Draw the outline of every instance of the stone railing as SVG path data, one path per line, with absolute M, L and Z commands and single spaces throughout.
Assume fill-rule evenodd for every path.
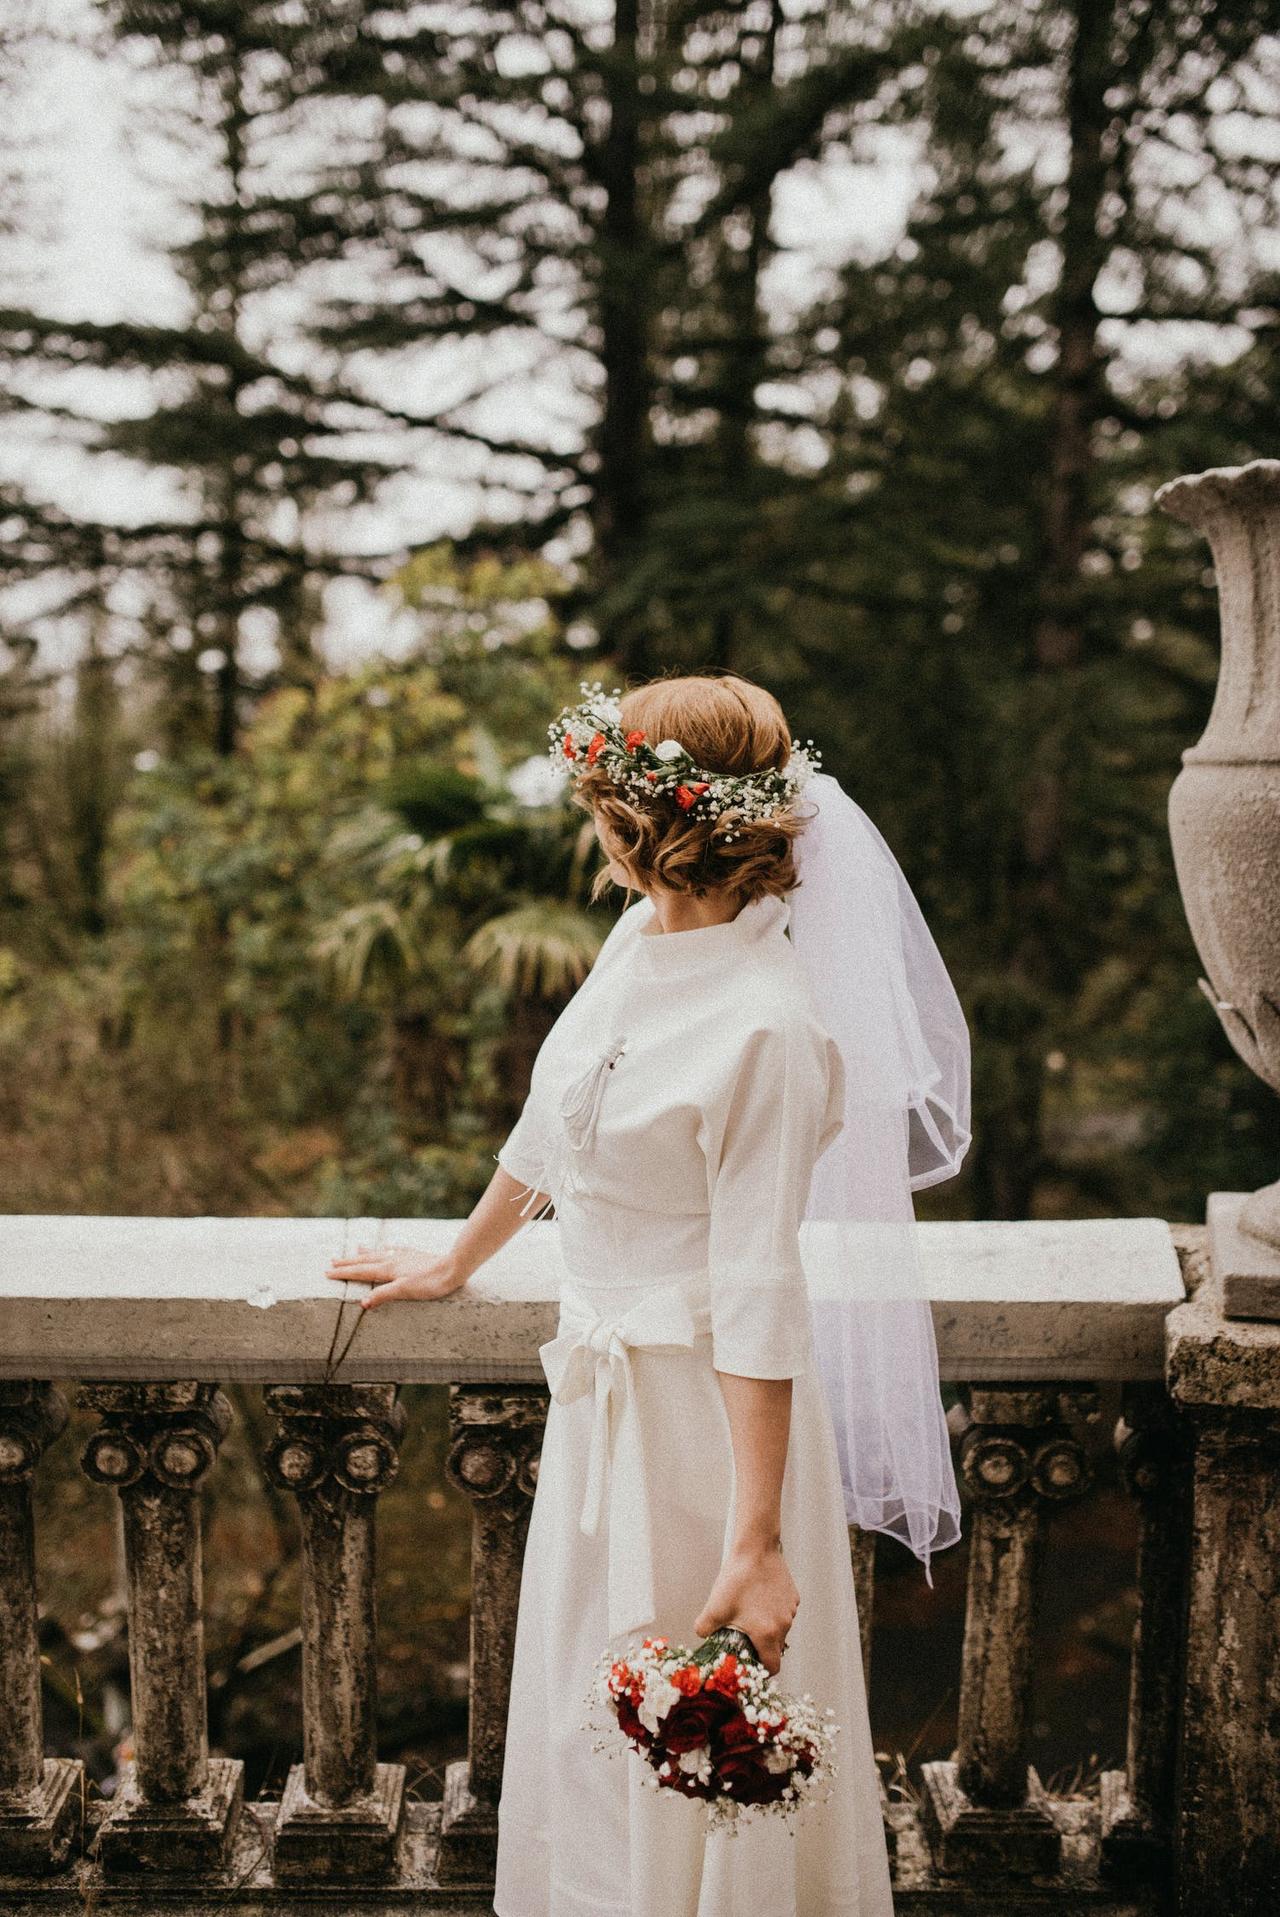
M 0 1221 L 0 1900 L 5 1917 L 87 1909 L 441 1913 L 489 1911 L 509 1671 L 523 1545 L 546 1404 L 536 1347 L 555 1333 L 556 1227 L 536 1226 L 460 1294 L 434 1307 L 362 1314 L 321 1274 L 335 1250 L 377 1237 L 379 1221 L 13 1217 Z M 926 1224 L 922 1233 L 943 1373 L 962 1387 L 955 1434 L 967 1499 L 968 1579 L 956 1749 L 949 1761 L 926 1764 L 920 1802 L 885 1804 L 899 1912 L 1194 1912 L 1196 1917 L 1246 1917 L 1280 1908 L 1280 1602 L 1280 1332 L 1222 1320 L 1201 1229 L 1141 1220 Z M 202 1628 L 199 1486 L 215 1465 L 231 1412 L 220 1383 L 259 1379 L 276 1425 L 266 1467 L 298 1501 L 302 1527 L 302 1757 L 278 1802 L 245 1803 L 239 1763 L 208 1749 Z M 395 1474 L 404 1416 L 397 1387 L 420 1380 L 450 1385 L 450 1475 L 474 1510 L 468 1756 L 450 1768 L 441 1805 L 408 1798 L 402 1767 L 378 1761 L 374 1728 L 376 1496 Z M 1100 1797 L 1051 1798 L 1028 1761 L 1027 1709 L 1045 1527 L 1056 1507 L 1085 1491 L 1089 1469 L 1079 1424 L 1097 1414 L 1101 1387 L 1120 1392 L 1119 1461 L 1140 1512 L 1139 1617 L 1133 1645 L 1126 1768 L 1103 1777 Z M 127 1580 L 134 1757 L 109 1801 L 93 1800 L 74 1760 L 43 1751 L 31 1483 L 66 1420 L 65 1380 L 100 1420 L 81 1454 L 85 1473 L 120 1498 Z M 853 1537 L 867 1658 L 874 1654 L 872 1552 Z M 452 1223 L 393 1221 L 387 1235 L 428 1249 L 449 1242 Z

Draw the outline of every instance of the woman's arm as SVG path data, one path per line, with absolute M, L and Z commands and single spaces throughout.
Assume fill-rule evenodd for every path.
M 513 1237 L 523 1221 L 527 1188 L 499 1166 L 449 1251 L 441 1255 L 424 1254 L 407 1248 L 388 1247 L 381 1251 L 361 1246 L 353 1256 L 332 1259 L 325 1276 L 340 1281 L 366 1282 L 375 1288 L 360 1303 L 364 1310 L 396 1298 L 439 1299 L 460 1288 L 475 1271 Z M 537 1194 L 542 1204 L 548 1202 L 543 1194 Z
M 789 1437 L 792 1390 L 792 1378 L 772 1379 L 717 1372 L 731 1430 L 736 1482 L 733 1535 L 716 1581 L 694 1628 L 703 1637 L 721 1625 L 734 1625 L 749 1634 L 768 1670 L 775 1675 L 780 1667 L 783 1644 L 799 1603 L 799 1594 L 781 1551 L 781 1497 Z

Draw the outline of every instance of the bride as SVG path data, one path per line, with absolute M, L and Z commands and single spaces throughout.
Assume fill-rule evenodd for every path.
M 901 1366 L 890 1363 L 881 1320 L 811 1297 L 799 1243 L 817 1165 L 862 1109 L 849 1074 L 860 1058 L 818 1015 L 825 985 L 789 935 L 792 895 L 803 900 L 807 789 L 857 810 L 791 735 L 778 701 L 757 685 L 726 675 L 659 680 L 611 700 L 595 686 L 552 727 L 552 750 L 592 815 L 607 863 L 599 879 L 636 893 L 538 1054 L 527 1099 L 486 1191 L 443 1258 L 393 1248 L 333 1261 L 329 1276 L 370 1284 L 363 1308 L 447 1297 L 533 1217 L 554 1208 L 563 1268 L 558 1335 L 540 1351 L 551 1394 L 522 1577 L 501 1799 L 495 1913 L 520 1917 L 892 1917 L 889 1868 L 865 1695 L 848 1536 L 850 1518 L 894 1532 L 924 1556 L 957 1533 L 928 1310 L 919 1299 Z M 840 1724 L 833 1791 L 793 1817 L 709 1832 L 700 1804 L 645 1785 L 634 1754 L 605 1758 L 584 1726 L 585 1698 L 601 1656 L 656 1633 L 690 1645 L 722 1624 L 745 1630 L 785 1690 L 808 1694 Z M 927 1074 L 898 1111 L 902 1192 L 954 1170 L 967 1138 L 967 1050 L 948 1087 Z M 827 1218 L 877 1216 L 847 1196 L 855 1166 Z

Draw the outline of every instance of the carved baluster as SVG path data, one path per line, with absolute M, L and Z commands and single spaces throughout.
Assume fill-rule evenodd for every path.
M 41 1874 L 57 1867 L 65 1858 L 80 1821 L 82 1767 L 78 1762 L 44 1758 L 31 1482 L 41 1454 L 65 1426 L 68 1414 L 65 1398 L 49 1384 L 0 1382 L 0 1871 L 24 1875 Z
M 302 1632 L 303 1764 L 290 1769 L 272 1843 L 275 1875 L 280 1880 L 350 1880 L 383 1877 L 395 1870 L 404 1799 L 405 1767 L 376 1762 L 376 1641 L 375 1530 L 376 1497 L 396 1476 L 404 1415 L 393 1383 L 357 1386 L 267 1386 L 264 1398 L 280 1425 L 266 1461 L 274 1481 L 297 1497 L 303 1535 Z
M 876 1533 L 852 1524 L 848 1527 L 859 1627 L 860 1647 L 864 1686 L 870 1692 L 872 1628 L 875 1580 Z M 881 1806 L 884 1817 L 886 1842 L 891 1860 L 896 1859 L 898 1838 L 896 1825 L 890 1816 L 891 1802 L 885 1780 L 881 1775 L 879 1785 Z
M 134 1759 L 126 1766 L 97 1839 L 105 1871 L 206 1872 L 224 1863 L 242 1807 L 243 1767 L 238 1761 L 209 1758 L 202 1609 L 201 1523 L 198 1493 L 230 1422 L 230 1404 L 214 1385 L 185 1382 L 153 1384 L 92 1383 L 81 1386 L 81 1401 L 102 1414 L 103 1424 L 83 1448 L 82 1465 L 90 1479 L 115 1488 L 121 1500 L 126 1564 Z
M 492 1884 L 496 1859 L 497 1821 L 521 1571 L 546 1411 L 547 1393 L 535 1387 L 451 1386 L 450 1411 L 453 1440 L 446 1467 L 450 1480 L 468 1495 L 473 1508 L 469 1734 L 467 1759 L 448 1766 L 437 1872 L 440 1882 Z
M 1168 1865 L 1175 1791 L 1179 1706 L 1183 1670 L 1190 1501 L 1190 1446 L 1184 1422 L 1172 1407 L 1162 1383 L 1126 1385 L 1116 1437 L 1122 1480 L 1139 1504 L 1140 1524 L 1137 1566 L 1139 1609 L 1132 1643 L 1126 1769 L 1102 1775 L 1102 1858 L 1110 1873 L 1131 1877 L 1163 1874 Z
M 1039 1779 L 1027 1759 L 1027 1713 L 1031 1671 L 1032 1629 L 1038 1598 L 1044 1506 L 1078 1495 L 1088 1480 L 1084 1450 L 1063 1421 L 1068 1416 L 1095 1415 L 1096 1393 L 1061 1393 L 1046 1385 L 971 1386 L 965 1393 L 968 1422 L 960 1446 L 960 1469 L 971 1495 L 968 1578 L 957 1748 L 951 1761 L 924 1765 L 925 1813 L 938 1868 L 946 1873 L 988 1875 L 1053 1873 L 1060 1863 L 1060 1838 Z

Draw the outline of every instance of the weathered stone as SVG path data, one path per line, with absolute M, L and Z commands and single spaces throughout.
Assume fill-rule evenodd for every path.
M 1280 1243 L 1273 1245 L 1241 1228 L 1248 1194 L 1231 1192 L 1211 1192 L 1207 1204 L 1207 1221 L 1213 1266 L 1218 1276 L 1223 1312 L 1229 1318 L 1280 1321 Z
M 44 1758 L 32 1491 L 33 1474 L 44 1450 L 64 1429 L 68 1414 L 65 1398 L 48 1383 L 0 1383 L 0 1871 L 33 1876 L 55 1869 L 64 1860 L 77 1831 L 83 1769 L 78 1762 Z
M 0 1377 L 249 1379 L 321 1382 L 329 1375 L 338 1307 L 364 1293 L 325 1278 L 329 1257 L 378 1233 L 379 1220 L 19 1216 L 0 1219 L 0 1302 L 5 1318 Z M 924 1280 L 932 1305 L 942 1377 L 965 1381 L 1159 1378 L 1163 1371 L 1163 1316 L 1185 1296 L 1169 1227 L 1158 1219 L 927 1222 L 919 1227 Z M 369 1313 L 340 1369 L 343 1380 L 543 1383 L 537 1347 L 555 1335 L 562 1268 L 557 1224 L 534 1224 L 459 1291 L 424 1313 L 392 1311 Z M 387 1220 L 385 1235 L 422 1251 L 444 1251 L 457 1235 L 459 1220 Z M 814 1285 L 821 1285 L 829 1226 L 811 1222 L 802 1230 L 802 1246 Z
M 935 1763 L 924 1766 L 927 1791 L 925 1803 L 935 1867 L 947 1877 L 970 1879 L 981 1885 L 996 1879 L 1052 1876 L 1058 1871 L 1061 1855 L 1061 1836 L 1048 1799 L 1034 1767 L 1026 1768 L 1019 1802 L 1004 1805 L 976 1804 L 960 1784 L 958 1767 L 953 1763 Z
M 376 1762 L 376 1496 L 396 1475 L 405 1417 L 394 1383 L 360 1385 L 279 1385 L 266 1388 L 265 1401 L 280 1423 L 265 1463 L 276 1483 L 297 1496 L 303 1534 L 302 1637 L 303 1764 L 291 1769 L 273 1833 L 274 1874 L 282 1881 L 375 1881 L 395 1873 L 404 1802 L 404 1767 Z
M 317 1804 L 307 1795 L 303 1766 L 291 1768 L 273 1834 L 274 1876 L 283 1883 L 353 1883 L 390 1876 L 396 1872 L 404 1806 L 405 1771 L 402 1765 L 376 1764 L 371 1790 L 342 1805 Z
M 875 1579 L 875 1532 L 863 1530 L 852 1524 L 849 1528 L 851 1559 L 859 1626 L 860 1644 L 865 1684 L 869 1690 L 871 1673 L 871 1653 Z
M 511 1386 L 499 1390 L 456 1385 L 450 1392 L 451 1447 L 446 1464 L 447 1475 L 473 1502 L 470 1646 L 470 1709 L 467 1759 L 447 1768 L 438 1872 L 442 1884 L 491 1882 L 496 1859 L 497 1817 L 522 1562 L 546 1414 L 547 1392 Z
M 854 1581 L 864 1685 L 869 1695 L 871 1678 L 871 1656 L 877 1532 L 863 1530 L 856 1525 L 849 1525 L 849 1534 L 852 1572 Z M 880 1776 L 879 1787 L 886 1842 L 891 1862 L 896 1854 L 897 1832 L 892 1820 L 889 1793 L 884 1777 Z
M 924 1765 L 924 1809 L 938 1869 L 948 1874 L 978 1871 L 989 1877 L 1052 1873 L 1059 1866 L 1060 1838 L 1037 1776 L 1027 1763 L 1026 1719 L 1031 1671 L 1031 1639 L 1040 1579 L 1043 1505 L 1077 1495 L 1089 1480 L 1081 1444 L 1058 1418 L 1063 1406 L 1056 1391 L 1026 1382 L 966 1391 L 967 1422 L 958 1450 L 961 1474 L 972 1497 L 966 1613 L 956 1753 L 950 1762 Z M 1064 1407 L 1087 1416 L 1096 1410 L 1090 1393 L 1074 1392 Z
M 89 1478 L 115 1488 L 121 1500 L 126 1564 L 134 1762 L 127 1768 L 97 1839 L 97 1852 L 107 1873 L 208 1871 L 224 1860 L 242 1805 L 242 1765 L 209 1758 L 203 1630 L 201 1525 L 198 1492 L 231 1420 L 230 1402 L 211 1384 L 187 1381 L 162 1384 L 106 1382 L 82 1385 L 81 1401 L 101 1414 L 104 1422 L 83 1447 L 82 1465 Z
M 1177 1910 L 1190 1917 L 1273 1917 L 1280 1895 L 1280 1327 L 1227 1320 L 1222 1314 L 1217 1271 L 1172 1318 L 1168 1329 L 1169 1389 L 1188 1415 L 1194 1436 L 1190 1565 L 1175 1838 Z
M 159 1801 L 149 1798 L 141 1787 L 138 1766 L 131 1762 L 123 1765 L 109 1815 L 100 1826 L 94 1850 L 109 1878 L 144 1875 L 151 1890 L 163 1879 L 221 1878 L 243 1805 L 243 1765 L 237 1760 L 211 1756 L 206 1762 L 203 1783 L 180 1801 Z
M 1280 1094 L 1280 460 L 1270 459 L 1174 479 L 1155 494 L 1162 509 L 1204 533 L 1211 545 L 1219 591 L 1222 648 L 1218 684 L 1202 738 L 1182 754 L 1183 764 L 1169 795 L 1170 834 L 1178 883 L 1190 929 L 1207 976 L 1199 980 L 1236 1052 L 1263 1081 Z M 1237 1214 L 1241 1228 L 1280 1253 L 1280 1183 L 1278 1179 L 1245 1198 Z M 1247 1274 L 1254 1311 L 1266 1300 L 1265 1316 L 1280 1317 L 1279 1262 L 1271 1272 Z M 1229 1313 L 1238 1308 L 1232 1286 L 1223 1300 Z
M 1234 1408 L 1270 1417 L 1280 1415 L 1280 1332 L 1274 1324 L 1230 1318 L 1223 1311 L 1219 1276 L 1215 1268 L 1191 1300 L 1170 1312 L 1166 1320 L 1166 1382 L 1174 1401 L 1191 1410 L 1200 1405 L 1213 1410 Z
M 1142 1384 L 1126 1387 L 1115 1437 L 1123 1483 L 1138 1502 L 1140 1521 L 1137 1573 L 1139 1608 L 1132 1641 L 1126 1763 L 1124 1770 L 1104 1773 L 1101 1782 L 1102 1823 L 1101 1848 L 1104 1867 L 1117 1879 L 1167 1882 L 1171 1861 L 1178 1725 L 1184 1667 L 1187 1553 L 1190 1511 L 1190 1433 L 1160 1386 Z

